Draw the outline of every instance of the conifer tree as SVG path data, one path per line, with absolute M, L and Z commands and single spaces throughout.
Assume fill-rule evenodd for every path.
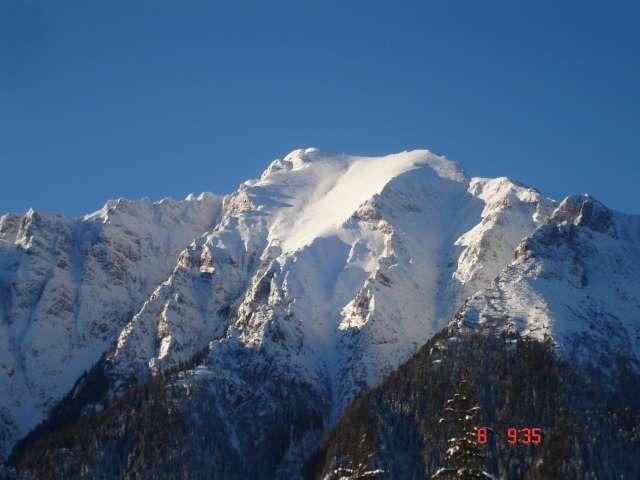
M 451 466 L 440 468 L 430 479 L 434 480 L 452 479 L 457 480 L 485 480 L 492 479 L 492 476 L 480 468 L 481 460 L 483 456 L 477 441 L 476 421 L 481 409 L 476 403 L 469 383 L 463 374 L 456 394 L 445 403 L 444 416 L 438 422 L 452 424 L 456 435 L 447 441 L 448 446 L 444 459 Z

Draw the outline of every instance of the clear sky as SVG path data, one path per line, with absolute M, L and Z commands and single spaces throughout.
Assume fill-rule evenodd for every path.
M 640 175 L 640 2 L 548 1 L 327 1 L 299 0 L 294 2 L 264 1 L 57 1 L 1 0 L 0 11 L 0 212 L 25 210 L 31 206 L 76 216 L 95 210 L 111 197 L 183 197 L 190 192 L 231 193 L 241 181 L 256 176 L 273 160 L 298 147 L 315 146 L 325 150 L 358 154 L 380 154 L 425 147 L 459 161 L 470 176 L 509 176 L 560 200 L 569 193 L 589 192 L 614 209 L 640 214 L 638 182 Z

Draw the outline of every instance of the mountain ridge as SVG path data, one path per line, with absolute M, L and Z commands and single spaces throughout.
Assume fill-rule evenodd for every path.
M 131 313 L 150 292 L 150 287 L 165 276 L 177 253 L 191 237 L 215 223 L 221 201 L 219 197 L 205 196 L 193 201 L 163 200 L 154 204 L 147 200 L 133 202 L 122 200 L 108 202 L 102 209 L 81 219 L 71 219 L 59 214 L 50 214 L 31 209 L 25 215 L 7 214 L 0 217 L 0 290 L 2 294 L 0 337 L 3 346 L 0 361 L 0 382 L 3 386 L 0 407 L 5 422 L 0 427 L 0 439 L 10 443 L 37 423 L 54 402 L 70 389 L 79 375 L 97 361 Z
M 363 388 L 372 387 L 411 356 L 462 307 L 471 309 L 473 298 L 482 298 L 518 258 L 524 240 L 569 219 L 608 228 L 606 208 L 573 198 L 559 205 L 536 190 L 505 178 L 467 177 L 457 163 L 423 150 L 378 157 L 355 157 L 343 154 L 329 154 L 316 149 L 299 149 L 271 163 L 258 179 L 246 181 L 231 196 L 190 196 L 182 202 L 195 202 L 211 208 L 206 220 L 188 228 L 165 222 L 164 228 L 179 233 L 179 241 L 164 243 L 163 266 L 129 313 L 119 320 L 97 354 L 83 368 L 107 383 L 99 396 L 82 393 L 88 382 L 79 381 L 72 391 L 80 398 L 90 399 L 78 411 L 100 412 L 130 389 L 187 364 L 196 356 L 200 361 L 177 382 L 210 391 L 230 437 L 224 441 L 239 454 L 247 454 L 252 434 L 267 440 L 273 432 L 268 421 L 259 432 L 248 426 L 254 412 L 237 411 L 236 401 L 243 405 L 256 396 L 264 405 L 258 409 L 274 420 L 289 408 L 298 419 L 313 418 L 314 428 L 299 430 L 294 439 L 283 443 L 276 471 L 285 476 L 300 468 L 301 445 L 315 445 L 323 431 L 335 423 L 345 407 Z M 82 221 L 112 225 L 154 244 L 145 229 L 132 232 L 131 202 L 116 199 Z M 0 216 L 0 255 L 13 237 L 15 217 Z M 144 217 L 157 219 L 151 204 L 171 209 L 171 199 L 142 206 Z M 299 393 L 299 407 L 288 404 L 286 386 Z M 26 431 L 5 435 L 7 446 Z M 61 388 L 51 402 L 62 397 L 65 388 Z

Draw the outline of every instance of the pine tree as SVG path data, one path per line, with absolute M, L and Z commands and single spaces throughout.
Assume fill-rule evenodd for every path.
M 473 393 L 464 375 L 460 381 L 457 393 L 445 403 L 444 417 L 439 420 L 440 423 L 452 423 L 457 435 L 447 441 L 448 446 L 444 460 L 452 466 L 440 468 L 430 479 L 434 480 L 448 479 L 461 480 L 485 480 L 494 478 L 489 474 L 483 471 L 480 467 L 481 460 L 483 456 L 477 441 L 477 432 L 475 424 L 481 410 L 475 403 Z

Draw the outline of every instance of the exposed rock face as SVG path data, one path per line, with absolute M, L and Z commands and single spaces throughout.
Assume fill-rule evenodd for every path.
M 608 232 L 612 226 L 612 212 L 601 203 L 591 197 L 588 194 L 580 195 L 569 196 L 562 202 L 549 220 L 550 223 L 572 223 L 577 226 L 585 226 L 595 231 L 602 232 Z
M 514 261 L 498 276 L 492 286 L 473 295 L 460 313 L 463 323 L 470 325 L 478 324 L 502 331 L 516 331 L 539 340 L 553 338 L 563 355 L 578 362 L 614 369 L 619 366 L 619 360 L 627 367 L 636 368 L 640 363 L 640 270 L 640 217 L 613 212 L 588 196 L 568 197 L 550 217 L 547 223 L 518 245 Z
M 456 390 L 456 381 L 464 371 L 483 413 L 480 425 L 491 427 L 491 443 L 484 451 L 483 467 L 497 478 L 547 479 L 556 477 L 593 479 L 637 477 L 640 473 L 636 459 L 640 449 L 640 401 L 637 395 L 640 385 L 640 217 L 613 212 L 587 195 L 567 197 L 538 229 L 519 243 L 513 260 L 490 285 L 468 298 L 450 323 L 406 363 L 386 378 L 379 387 L 367 392 L 350 405 L 307 466 L 311 478 L 333 479 L 341 469 L 355 465 L 384 470 L 388 479 L 427 478 L 445 464 L 443 453 L 452 432 L 436 420 L 442 415 L 445 402 Z M 535 425 L 545 434 L 542 444 L 530 447 L 507 445 L 503 436 L 509 427 Z
M 45 416 L 48 409 L 71 388 L 81 373 L 93 365 L 152 291 L 170 272 L 180 251 L 196 236 L 205 232 L 218 222 L 223 200 L 210 194 L 204 194 L 199 197 L 179 202 L 171 200 L 130 202 L 126 200 L 109 201 L 100 211 L 79 220 L 32 210 L 23 215 L 6 214 L 0 218 L 0 356 L 0 415 L 3 419 L 0 429 L 0 453 L 5 454 L 18 437 L 23 435 Z
M 614 326 L 591 315 L 614 316 L 625 328 L 602 351 L 601 360 L 615 348 L 625 348 L 623 336 L 636 334 L 615 303 L 624 297 L 631 300 L 628 310 L 636 313 L 637 274 L 620 264 L 621 253 L 630 248 L 630 265 L 637 265 L 638 218 L 618 215 L 588 197 L 569 197 L 559 206 L 536 191 L 504 178 L 468 178 L 455 162 L 422 150 L 381 157 L 355 157 L 302 148 L 271 164 L 259 179 L 247 181 L 226 198 L 203 196 L 172 203 L 114 203 L 79 222 L 48 215 L 43 233 L 25 234 L 18 217 L 9 215 L 0 219 L 0 256 L 4 272 L 25 270 L 24 312 L 37 304 L 36 313 L 16 315 L 15 300 L 3 303 L 6 337 L 12 358 L 33 362 L 34 350 L 20 339 L 15 318 L 26 318 L 28 338 L 38 338 L 52 369 L 71 359 L 62 381 L 50 376 L 54 386 L 32 410 L 39 420 L 48 405 L 71 389 L 74 380 L 104 353 L 89 377 L 84 377 L 64 400 L 74 408 L 55 411 L 48 428 L 80 428 L 101 438 L 90 460 L 65 460 L 67 471 L 127 472 L 126 458 L 138 448 L 136 432 L 119 429 L 117 422 L 102 430 L 102 419 L 132 418 L 149 399 L 135 387 L 151 380 L 166 406 L 184 404 L 195 430 L 185 437 L 186 444 L 211 460 L 197 472 L 211 473 L 224 451 L 258 463 L 268 449 L 274 462 L 259 474 L 266 478 L 293 478 L 300 473 L 301 461 L 361 389 L 374 386 L 442 328 L 463 305 L 458 317 L 461 326 L 485 325 L 539 339 L 551 336 L 563 347 L 583 356 L 581 334 L 592 335 L 591 344 Z M 223 425 L 224 435 L 217 436 L 215 453 L 197 446 L 199 418 L 207 425 Z M 8 444 L 31 427 L 6 421 Z M 7 376 L 13 405 L 23 402 L 24 392 Z M 100 456 L 125 436 L 132 450 Z M 250 465 L 228 472 L 229 478 L 258 475 Z M 48 336 L 33 325 L 59 325 L 64 333 Z M 55 315 L 41 319 L 39 311 L 55 302 Z M 54 287 L 56 275 L 74 288 Z M 7 418 L 13 418 L 22 407 L 6 407 Z M 2 275 L 3 286 L 16 284 L 9 273 Z M 55 462 L 55 446 L 47 446 L 49 461 Z M 143 460 L 128 475 L 145 471 Z M 43 429 L 31 442 L 52 433 Z M 282 427 L 289 419 L 293 426 L 288 434 Z M 23 371 L 45 371 L 42 364 Z M 580 318 L 596 325 L 591 331 Z M 109 406 L 116 397 L 127 399 Z
M 372 386 L 411 354 L 448 320 L 461 299 L 488 283 L 510 260 L 517 242 L 544 222 L 555 205 L 537 192 L 505 179 L 468 179 L 455 163 L 422 150 L 373 159 L 324 154 L 314 149 L 294 151 L 283 160 L 274 162 L 257 181 L 247 182 L 226 201 L 222 219 L 213 231 L 184 250 L 171 276 L 154 293 L 121 334 L 105 368 L 118 378 L 134 374 L 140 379 L 187 360 L 205 346 L 216 364 L 227 353 L 228 342 L 265 355 L 287 376 L 309 382 L 332 405 L 334 417 L 363 386 Z
M 456 163 L 423 150 L 380 157 L 355 157 L 329 154 L 305 148 L 272 163 L 259 179 L 246 182 L 233 194 L 225 198 L 213 227 L 182 250 L 174 264 L 126 316 L 104 338 L 118 339 L 97 367 L 110 382 L 105 396 L 85 410 L 100 409 L 136 383 L 143 382 L 169 368 L 178 368 L 199 352 L 206 352 L 200 365 L 211 372 L 207 382 L 217 384 L 216 396 L 232 390 L 222 385 L 243 385 L 247 397 L 273 388 L 273 382 L 288 386 L 303 385 L 314 402 L 295 414 L 322 419 L 322 426 L 304 433 L 298 442 L 282 444 L 284 455 L 278 471 L 291 473 L 298 446 L 312 443 L 362 388 L 376 384 L 446 323 L 463 299 L 488 284 L 508 264 L 519 241 L 543 224 L 556 205 L 535 191 L 504 178 L 494 179 L 468 178 Z M 250 431 L 241 426 L 252 420 L 253 411 L 224 410 L 235 403 L 224 397 L 219 412 L 234 432 L 240 455 L 250 448 Z M 267 408 L 278 412 L 287 406 L 283 396 L 266 396 Z M 129 270 L 114 267 L 122 277 Z

